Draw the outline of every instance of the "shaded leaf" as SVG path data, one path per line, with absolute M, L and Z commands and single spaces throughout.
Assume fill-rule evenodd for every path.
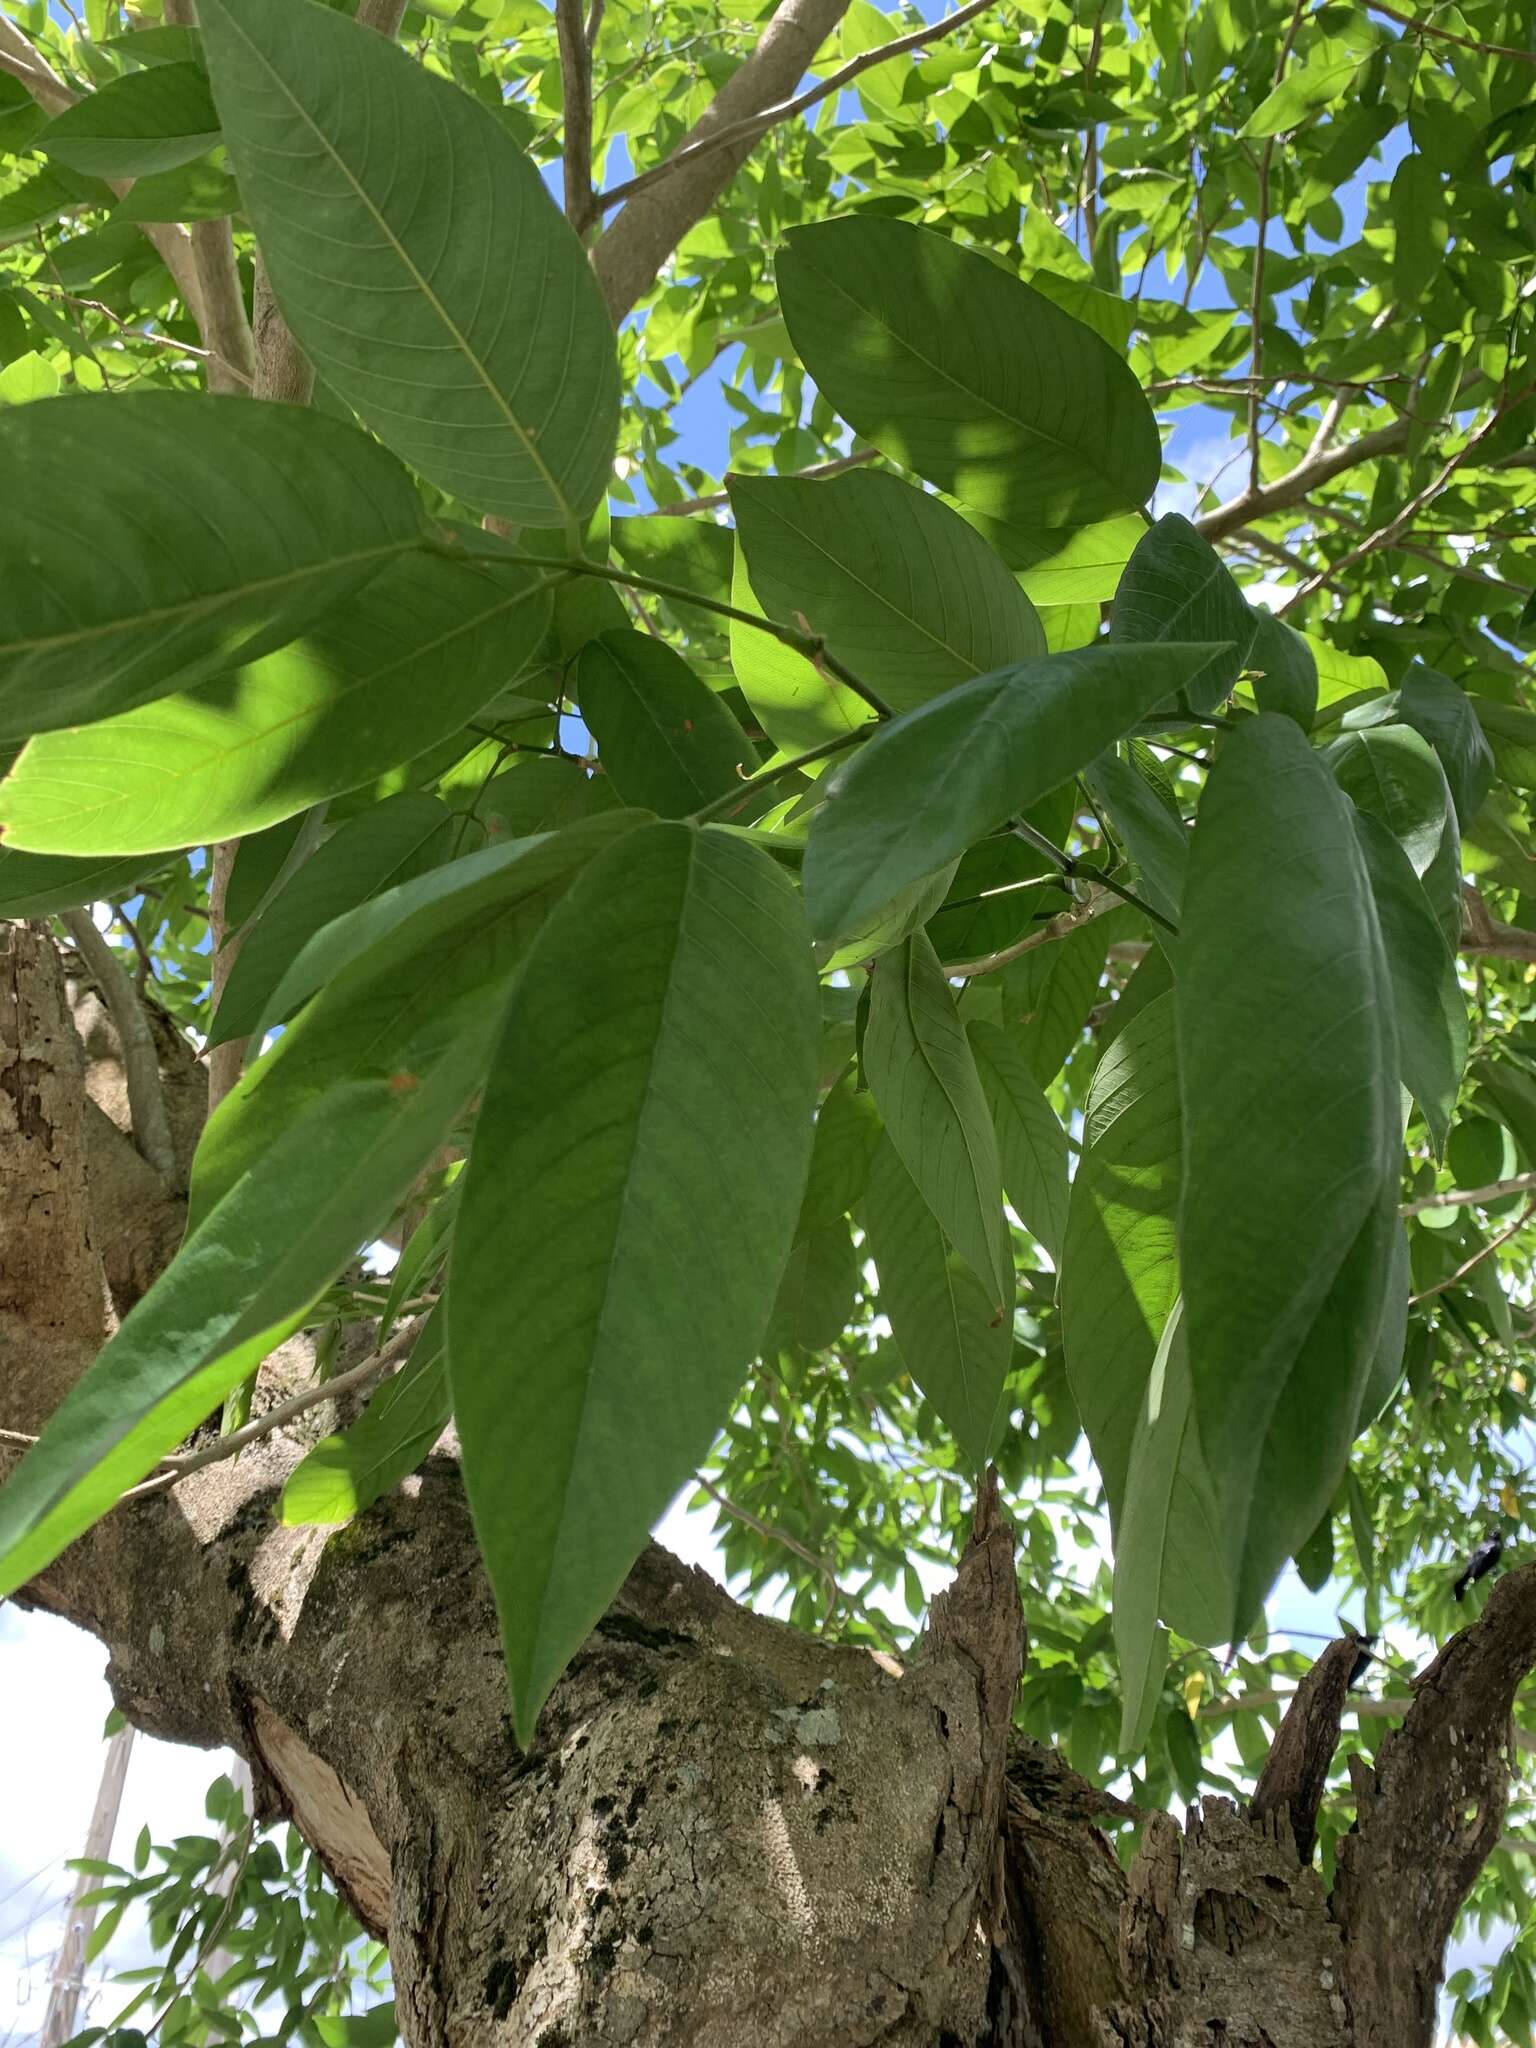
M 597 741 L 604 774 L 622 803 L 643 806 L 663 817 L 682 817 L 734 789 L 757 765 L 754 750 L 728 707 L 667 643 L 631 629 L 604 632 L 582 649 L 574 683 L 583 718 Z
M 194 63 L 176 62 L 126 74 L 105 83 L 54 118 L 36 137 L 35 147 L 76 172 L 105 179 L 129 179 L 171 171 L 205 154 L 220 139 L 219 123 L 204 71 Z
M 1134 644 L 1168 641 L 1187 643 L 1225 643 L 1209 663 L 1186 681 L 1180 696 L 1197 712 L 1212 712 L 1230 692 L 1247 661 L 1255 632 L 1255 620 L 1241 591 L 1211 543 L 1181 514 L 1167 514 L 1156 522 L 1137 543 L 1115 595 L 1110 631 L 1111 641 Z
M 1014 1038 L 998 1027 L 979 1020 L 966 1027 L 995 1132 L 1005 1192 L 1019 1218 L 1055 1262 L 1060 1263 L 1068 1209 L 1068 1148 L 1066 1134 Z

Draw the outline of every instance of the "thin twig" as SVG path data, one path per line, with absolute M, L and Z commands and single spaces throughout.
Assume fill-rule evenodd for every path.
M 1379 14 L 1418 34 L 1441 40 L 1483 55 L 1506 58 L 1536 65 L 1536 52 L 1506 45 L 1482 42 L 1401 12 L 1379 0 L 1364 0 L 1368 11 Z
M 1063 939 L 1119 906 L 1119 898 L 1107 889 L 1082 903 L 1075 904 L 1005 948 L 975 960 L 945 964 L 943 971 L 947 978 L 975 978 L 1001 969 L 1032 950 Z
M 880 459 L 882 451 L 872 447 L 796 471 L 783 473 L 784 478 L 798 480 L 831 477 Z M 657 507 L 656 516 L 681 517 L 726 507 L 729 503 L 729 491 L 722 491 Z
M 1536 1212 L 1536 1198 L 1527 1203 L 1515 1220 L 1499 1234 L 1466 1259 L 1454 1272 L 1440 1281 L 1409 1297 L 1409 1306 L 1414 1306 L 1439 1294 L 1456 1285 L 1480 1263 L 1516 1235 Z
M 622 204 L 675 175 L 702 156 L 758 136 L 770 128 L 795 117 L 846 86 L 866 70 L 950 34 L 994 5 L 996 0 L 970 0 L 968 4 L 942 20 L 922 26 L 852 58 L 825 79 L 793 97 L 719 129 L 679 149 L 654 168 L 596 195 L 596 204 L 604 211 Z
M 1415 1199 L 1400 1208 L 1399 1215 L 1409 1217 L 1429 1210 L 1456 1206 L 1486 1206 L 1510 1195 L 1536 1190 L 1536 1173 L 1526 1173 L 1470 1190 L 1452 1190 Z
M 701 1473 L 695 1473 L 696 1482 L 723 1511 L 765 1539 L 780 1545 L 816 1571 L 826 1582 L 834 1600 L 846 1606 L 866 1623 L 893 1655 L 902 1654 L 887 1619 L 871 1608 L 857 1595 L 843 1585 L 828 1562 L 788 1533 L 768 1523 L 735 1502 Z
M 87 971 L 97 985 L 115 1025 L 121 1048 L 133 1139 L 140 1153 L 171 1188 L 178 1182 L 177 1164 L 160 1074 L 159 1057 L 147 1011 L 132 980 L 125 972 L 114 948 L 100 932 L 88 910 L 76 909 L 62 912 L 62 920 Z

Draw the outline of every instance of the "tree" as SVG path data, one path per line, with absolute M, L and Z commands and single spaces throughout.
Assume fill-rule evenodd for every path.
M 96 1631 L 133 1724 L 249 1759 L 260 1820 L 289 1815 L 390 1961 L 408 2043 L 1390 2044 L 1428 2043 L 1457 1915 L 1507 1928 L 1503 1961 L 1452 1986 L 1473 2039 L 1530 2039 L 1529 1843 L 1508 1810 L 1536 1651 L 1536 1566 L 1520 1564 L 1536 1121 L 1530 828 L 1533 155 L 1531 23 L 1495 0 L 1430 15 L 1233 0 L 970 6 L 928 22 L 852 0 L 665 6 L 207 0 L 62 27 L 34 0 L 0 25 L 6 252 L 0 532 L 0 1206 L 1 1588 Z M 694 1475 L 750 1601 L 783 1595 L 791 1626 L 738 1604 L 647 1541 Z M 1315 1659 L 1269 1639 L 1265 1602 L 1288 1564 L 1359 1619 Z M 1229 435 L 1236 481 L 1155 518 L 1148 506 L 1191 416 Z M 679 404 L 709 377 L 736 417 L 728 479 L 681 456 Z M 385 1286 L 359 1255 L 381 1237 L 402 1248 Z

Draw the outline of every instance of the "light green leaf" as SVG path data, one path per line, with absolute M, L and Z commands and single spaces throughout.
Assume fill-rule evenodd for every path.
M 1061 1268 L 1060 1297 L 1064 1351 L 1069 1385 L 1100 1474 L 1117 1532 L 1122 1528 L 1133 1435 L 1161 1339 L 1180 1289 L 1176 1221 L 1181 1172 L 1181 1134 L 1173 999 L 1170 993 L 1151 1002 L 1125 1025 L 1101 1060 L 1092 1080 L 1085 1112 L 1082 1155 L 1072 1185 Z
M 442 1310 L 435 1306 L 416 1338 L 406 1365 L 373 1393 L 362 1416 L 343 1431 L 324 1438 L 309 1451 L 285 1482 L 278 1506 L 278 1519 L 287 1526 L 340 1526 L 365 1511 L 417 1468 L 442 1432 L 450 1414 Z
M 512 679 L 545 630 L 550 597 L 538 572 L 469 565 L 422 554 L 404 559 L 288 645 L 243 669 L 82 729 L 45 734 L 30 743 L 0 789 L 0 817 L 9 843 L 43 852 L 120 853 L 187 846 L 254 831 L 373 778 L 461 727 Z
M 618 1587 L 667 1500 L 703 1456 L 760 1341 L 800 1208 L 811 1144 L 820 1015 L 808 941 L 795 892 L 770 859 L 725 832 L 661 823 L 641 829 L 593 863 L 541 934 L 516 985 L 475 1135 L 456 1232 L 448 1297 L 450 1373 L 471 1508 L 501 1616 L 517 1734 L 526 1743 L 548 1690 Z
M 981 1020 L 966 1026 L 976 1066 L 995 1132 L 1004 1188 L 1017 1216 L 1055 1262 L 1060 1263 L 1068 1209 L 1068 1143 L 1062 1124 L 1041 1090 L 1019 1045 L 1005 1030 Z
M 1267 139 L 1301 125 L 1318 109 L 1340 99 L 1363 59 L 1362 51 L 1341 40 L 1320 36 L 1304 63 L 1290 70 L 1260 104 L 1239 132 L 1242 139 Z
M 1403 1082 L 1424 1115 L 1436 1154 L 1443 1153 L 1468 1051 L 1467 1006 L 1458 981 L 1455 960 L 1424 889 L 1399 841 L 1376 817 L 1358 810 L 1353 821 L 1371 882 L 1390 979 Z
M 448 855 L 451 814 L 437 798 L 418 792 L 401 792 L 346 823 L 303 862 L 243 936 L 208 1033 L 210 1045 L 250 1034 L 299 951 L 318 931 L 351 908 L 436 865 Z
M 1209 664 L 1189 679 L 1181 696 L 1198 712 L 1212 712 L 1229 693 L 1246 663 L 1255 633 L 1255 620 L 1237 584 L 1209 541 L 1183 516 L 1171 513 L 1158 520 L 1136 545 L 1115 596 L 1110 633 L 1111 642 L 1141 644 L 1164 641 L 1226 643 Z
M 1385 672 L 1373 657 L 1345 654 L 1319 636 L 1305 632 L 1299 635 L 1313 659 L 1317 680 L 1316 712 L 1330 714 L 1325 723 L 1331 723 L 1343 717 L 1349 708 L 1386 692 L 1387 684 Z
M 574 687 L 583 718 L 598 743 L 603 773 L 622 803 L 647 807 L 663 817 L 682 817 L 738 787 L 757 765 L 754 750 L 728 707 L 666 642 L 633 630 L 619 628 L 588 642 L 580 653 Z
M 47 405 L 0 411 L 0 462 L 7 484 L 0 510 L 0 736 L 15 738 L 96 719 L 176 690 L 281 643 L 420 542 L 422 513 L 407 476 L 386 452 L 352 427 L 307 410 L 187 393 L 67 394 Z
M 963 852 L 970 843 L 1063 783 L 1209 663 L 1214 649 L 1161 643 L 1144 649 L 1104 646 L 1041 658 L 976 679 L 883 726 L 833 778 L 809 832 L 804 874 L 808 908 L 817 936 L 836 937 L 879 909 L 903 887 Z
M 241 210 L 237 182 L 213 163 L 198 160 L 182 167 L 135 180 L 116 212 L 115 218 L 134 222 L 173 223 L 225 217 Z
M 8 1594 L 39 1572 L 206 1417 L 298 1323 L 318 1295 L 380 1225 L 445 1134 L 479 1077 L 484 1036 L 459 1041 L 424 1086 L 401 1092 L 382 1079 L 347 1079 L 292 1124 L 268 1127 L 269 1143 L 219 1203 L 193 1229 L 176 1257 L 64 1399 L 39 1440 L 0 1492 L 0 1587 Z
M 1284 1559 L 1308 1533 L 1341 1474 L 1381 1320 L 1390 1247 L 1376 1227 L 1385 1188 L 1394 1196 L 1401 1152 L 1398 1071 L 1387 970 L 1371 890 L 1348 802 L 1292 721 L 1264 713 L 1225 737 L 1206 784 L 1191 845 L 1175 987 L 1185 1150 L 1180 1229 L 1189 1364 L 1202 1450 L 1219 1508 L 1220 1538 L 1231 1583 L 1230 1631 L 1250 1613 L 1266 1558 Z M 1313 1326 L 1322 1320 L 1343 1333 L 1331 1380 L 1312 1386 Z M 1309 1430 L 1316 1454 L 1311 1460 L 1260 1459 L 1276 1432 Z
M 651 578 L 681 586 L 701 596 L 721 602 L 730 600 L 735 537 L 728 527 L 716 525 L 704 518 L 661 515 L 639 515 L 614 519 L 611 530 L 611 550 L 626 567 Z
M 616 439 L 619 387 L 614 332 L 585 253 L 527 158 L 495 114 L 388 39 L 311 0 L 208 0 L 199 10 L 213 89 L 242 196 L 286 322 L 326 383 L 412 467 L 466 504 L 519 525 L 559 526 L 586 516 L 603 497 Z
M 1399 162 L 1391 180 L 1389 208 L 1393 229 L 1393 285 L 1403 303 L 1416 303 L 1439 275 L 1443 265 L 1449 230 L 1444 189 L 1440 173 L 1424 155 L 1410 150 Z
M 994 1308 L 1010 1312 L 1014 1296 L 1013 1263 L 1002 1210 L 1003 1192 L 997 1141 L 970 1047 L 949 986 L 926 935 L 918 933 L 881 957 L 871 976 L 869 1014 L 862 1045 L 863 1068 L 890 1139 L 948 1239 L 977 1274 Z
M 806 656 L 776 640 L 770 633 L 734 618 L 728 627 L 731 666 L 750 708 L 769 737 L 786 754 L 803 752 L 872 723 L 871 707 L 846 686 L 817 668 Z M 766 617 L 750 583 L 742 550 L 736 547 L 730 601 L 735 608 Z
M 734 477 L 730 496 L 753 589 L 769 615 L 790 626 L 801 622 L 824 637 L 831 652 L 898 712 L 913 708 L 962 681 L 1045 652 L 1044 635 L 1033 607 L 1001 559 L 966 521 L 936 498 L 884 473 L 857 471 L 824 480 Z
M 1096 605 L 1113 597 L 1133 550 L 1147 528 L 1140 514 L 1126 514 L 1089 524 L 1050 528 L 1013 525 L 968 510 L 965 515 L 1018 576 L 1019 583 L 1036 606 Z
M 1121 356 L 1097 335 L 982 255 L 907 222 L 862 212 L 791 230 L 777 270 L 781 304 L 798 354 L 827 400 L 862 435 L 896 460 L 977 510 L 1021 524 L 1052 526 L 1096 520 L 1140 506 L 1151 496 L 1161 468 L 1161 448 L 1154 415 Z
M 990 1455 L 1004 1414 L 1002 1395 L 1012 1355 L 1012 1317 L 999 1312 L 969 1265 L 948 1244 L 931 1209 L 887 1135 L 875 1152 L 861 1211 L 869 1250 L 879 1275 L 879 1307 L 887 1317 L 908 1372 L 946 1424 L 973 1470 L 981 1470 Z
M 205 73 L 193 63 L 173 63 L 123 75 L 107 82 L 55 117 L 35 138 L 35 147 L 76 172 L 105 179 L 129 179 L 171 171 L 205 154 L 220 139 L 218 122 Z

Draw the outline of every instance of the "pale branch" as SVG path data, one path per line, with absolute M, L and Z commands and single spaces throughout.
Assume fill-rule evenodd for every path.
M 235 255 L 231 220 L 227 217 L 189 222 L 187 230 L 201 301 L 199 328 L 210 354 L 207 370 L 208 389 L 217 393 L 249 393 L 254 385 L 256 364 L 251 325 L 246 309 Z M 167 25 L 194 28 L 197 20 L 194 0 L 164 0 L 163 15 Z
M 1008 946 L 974 960 L 945 964 L 943 971 L 948 978 L 973 978 L 1000 970 L 1031 951 L 1069 936 L 1090 922 L 1119 907 L 1121 899 L 1106 888 L 1090 896 L 1087 901 L 1075 904 Z
M 617 326 L 649 289 L 682 237 L 707 214 L 749 154 L 760 128 L 751 135 L 703 152 L 680 165 L 662 190 L 633 195 L 594 247 L 592 260 L 611 316 Z M 684 151 L 786 99 L 805 74 L 820 47 L 842 17 L 850 0 L 780 0 L 751 55 L 732 73 L 678 149 Z
M 1516 1235 L 1536 1212 L 1536 1198 L 1532 1198 L 1513 1222 L 1464 1260 L 1451 1274 L 1409 1297 L 1409 1307 L 1414 1306 L 1442 1293 L 1461 1282 L 1472 1270 Z
M 833 477 L 882 458 L 882 450 L 871 447 L 796 471 L 784 473 L 786 477 L 799 480 Z M 656 507 L 656 516 L 681 517 L 727 507 L 730 503 L 728 490 L 717 492 Z
M 37 103 L 52 116 L 61 113 L 75 102 L 75 94 L 16 23 L 0 12 L 0 67 L 23 84 Z
M 754 142 L 771 128 L 796 117 L 842 89 L 867 70 L 948 35 L 994 5 L 996 0 L 970 0 L 953 14 L 922 26 L 851 58 L 836 71 L 794 96 L 694 140 L 685 141 L 660 165 L 596 196 L 603 211 L 627 202 L 677 175 L 700 157 L 741 142 Z
M 1400 1215 L 1408 1217 L 1433 1209 L 1455 1206 L 1484 1206 L 1512 1195 L 1536 1189 L 1536 1173 L 1525 1173 L 1469 1190 L 1452 1190 L 1418 1198 L 1402 1206 Z
M 1483 42 L 1399 11 L 1381 0 L 1364 0 L 1368 11 L 1381 15 L 1420 35 L 1443 41 L 1482 55 L 1536 64 L 1536 51 L 1526 50 L 1513 46 Z
M 133 1138 L 138 1150 L 169 1187 L 176 1186 L 178 1171 L 153 1031 L 138 992 L 87 909 L 63 911 L 62 920 L 90 978 L 96 983 L 114 1023 L 121 1048 Z
M 591 54 L 581 0 L 554 0 L 564 107 L 563 166 L 565 212 L 572 229 L 582 236 L 598 213 L 592 183 L 592 73 Z
M 1249 487 L 1229 501 L 1195 517 L 1193 524 L 1212 542 L 1273 513 L 1301 504 L 1315 491 L 1359 464 L 1399 452 L 1407 443 L 1410 422 L 1403 418 L 1351 441 L 1331 447 L 1315 457 L 1305 458 L 1285 475 L 1255 489 Z
M 585 24 L 584 33 L 589 54 L 594 51 L 605 13 L 606 0 L 591 0 Z

